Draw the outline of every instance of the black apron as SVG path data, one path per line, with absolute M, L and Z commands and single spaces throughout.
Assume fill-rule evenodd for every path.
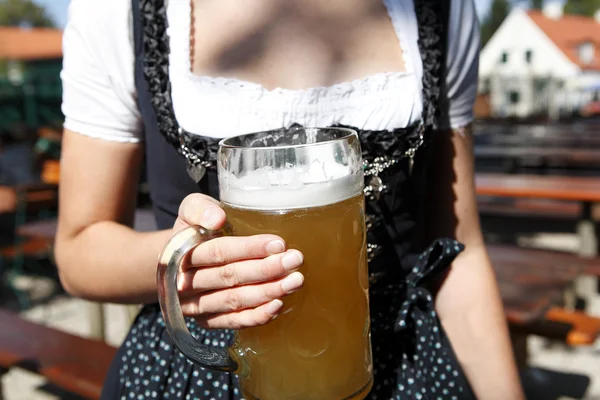
M 422 122 L 416 126 L 392 131 L 367 131 L 358 129 L 364 157 L 368 162 L 366 184 L 374 189 L 368 194 L 367 211 L 371 221 L 368 237 L 370 244 L 370 296 L 371 328 L 375 377 L 369 399 L 470 399 L 474 396 L 436 314 L 432 294 L 424 287 L 446 270 L 463 247 L 454 240 L 441 239 L 422 249 L 413 239 L 418 231 L 419 200 L 426 184 L 427 144 L 439 121 L 443 89 L 447 24 L 449 0 L 414 0 L 419 27 L 419 46 L 424 68 L 423 86 L 424 108 Z M 217 175 L 213 167 L 217 146 L 216 140 L 188 134 L 179 128 L 173 112 L 168 73 L 168 44 L 165 0 L 132 0 L 135 50 L 135 81 L 144 128 L 147 180 L 159 229 L 170 229 L 175 221 L 180 203 L 190 193 L 201 192 L 218 199 Z M 144 306 L 117 355 L 107 378 L 102 399 L 241 399 L 236 375 L 204 370 L 187 360 L 175 347 L 167 334 L 158 304 Z M 202 329 L 188 318 L 188 329 L 199 341 L 226 348 L 232 341 L 232 331 Z M 377 189 L 382 183 L 391 189 L 379 193 Z

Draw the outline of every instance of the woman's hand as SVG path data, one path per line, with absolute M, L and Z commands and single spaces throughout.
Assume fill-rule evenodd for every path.
M 277 317 L 283 306 L 281 298 L 297 291 L 303 286 L 304 276 L 298 270 L 303 261 L 303 256 L 298 250 L 286 250 L 286 244 L 280 237 L 273 235 L 256 235 L 248 237 L 222 237 L 204 242 L 191 252 L 188 262 L 183 267 L 178 279 L 178 287 L 182 310 L 185 315 L 194 317 L 202 327 L 214 329 L 222 328 L 233 329 L 241 329 L 265 324 Z M 199 225 L 207 229 L 214 230 L 222 228 L 226 220 L 225 213 L 216 200 L 201 194 L 192 194 L 184 199 L 180 206 L 178 218 L 173 226 L 173 234 L 190 225 Z

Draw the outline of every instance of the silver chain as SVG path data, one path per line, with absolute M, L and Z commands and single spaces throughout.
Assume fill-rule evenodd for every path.
M 179 128 L 179 133 L 180 151 L 183 156 L 189 161 L 189 163 L 195 166 L 200 166 L 206 168 L 210 168 L 213 164 L 209 161 L 203 160 L 186 145 L 184 139 L 184 133 L 182 128 Z
M 369 243 L 367 243 L 367 261 L 369 262 L 371 261 L 379 255 L 382 251 L 382 250 L 381 246 L 375 244 Z
M 419 138 L 416 144 L 412 147 L 408 149 L 398 158 L 377 157 L 372 161 L 363 160 L 364 175 L 368 182 L 364 188 L 364 193 L 367 199 L 372 200 L 379 200 L 380 196 L 387 190 L 387 186 L 384 184 L 380 174 L 397 164 L 403 159 L 409 158 L 409 174 L 412 174 L 413 160 L 417 151 L 424 143 L 424 129 L 419 128 Z M 381 254 L 382 250 L 381 246 L 371 243 L 367 243 L 367 260 L 369 263 Z M 367 214 L 366 221 L 367 230 L 369 230 L 379 223 L 378 218 Z M 370 279 L 371 284 L 375 283 L 380 278 L 375 274 L 371 274 Z
M 183 128 L 179 128 L 179 140 L 180 144 L 179 151 L 184 157 L 187 161 L 187 171 L 189 176 L 198 184 L 204 176 L 207 169 L 212 167 L 214 164 L 209 161 L 202 159 L 186 145 L 184 138 L 184 133 L 182 129 Z
M 380 196 L 389 188 L 384 184 L 380 175 L 382 173 L 400 162 L 400 160 L 408 158 L 409 162 L 409 174 L 412 174 L 412 170 L 415 156 L 417 151 L 424 143 L 424 130 L 421 125 L 419 128 L 419 137 L 417 143 L 412 147 L 408 149 L 399 157 L 395 158 L 381 157 L 377 157 L 371 161 L 365 160 L 363 162 L 363 167 L 365 179 L 368 179 L 368 183 L 365 184 L 364 191 L 365 196 L 370 200 L 379 200 Z

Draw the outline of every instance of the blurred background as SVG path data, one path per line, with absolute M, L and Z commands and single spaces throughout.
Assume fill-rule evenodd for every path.
M 511 333 L 514 350 L 529 399 L 600 399 L 600 284 L 600 268 L 598 227 L 600 196 L 600 0 L 475 0 L 481 23 L 482 44 L 475 130 L 476 187 L 485 236 L 500 286 Z M 66 23 L 69 0 L 0 0 L 0 391 L 0 400 L 97 399 L 104 375 L 117 346 L 122 342 L 135 311 L 122 306 L 92 304 L 67 296 L 60 286 L 52 255 L 58 199 L 62 123 L 60 70 L 62 61 L 62 30 Z M 144 183 L 140 182 L 136 229 L 152 229 L 152 218 L 148 210 L 150 202 Z

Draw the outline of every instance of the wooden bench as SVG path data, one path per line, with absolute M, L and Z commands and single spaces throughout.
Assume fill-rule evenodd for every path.
M 568 345 L 574 346 L 589 345 L 593 344 L 600 335 L 600 319 L 591 316 L 579 311 L 566 310 L 558 307 L 552 307 L 545 315 L 546 320 L 558 323 L 562 323 L 570 326 L 570 329 L 565 339 Z
M 480 197 L 478 200 L 479 213 L 483 216 L 516 217 L 521 218 L 533 218 L 540 217 L 554 219 L 566 219 L 575 221 L 579 219 L 583 211 L 580 203 L 574 202 L 534 199 L 510 199 L 500 198 Z M 594 214 L 595 219 L 600 217 L 599 212 L 595 210 Z
M 45 211 L 56 210 L 58 203 L 58 186 L 53 184 L 42 184 L 23 185 L 11 187 L 0 187 L 0 194 L 5 193 L 13 193 L 15 200 L 11 209 L 2 209 L 1 211 L 7 213 L 14 214 L 14 228 L 18 229 L 20 225 L 24 224 L 33 216 L 41 213 Z M 38 239 L 43 236 L 35 235 L 26 235 L 25 239 L 30 237 Z
M 44 183 L 58 185 L 60 178 L 60 162 L 57 160 L 47 160 L 43 162 L 41 170 L 41 178 Z
M 0 214 L 14 212 L 16 209 L 17 200 L 17 196 L 16 192 L 12 187 L 8 186 L 0 186 Z
M 577 230 L 578 224 L 583 213 L 581 203 L 538 199 L 519 199 L 480 197 L 478 200 L 478 207 L 483 233 L 488 240 L 509 243 L 515 243 L 516 239 L 523 236 L 535 235 L 541 232 L 573 232 Z
M 600 318 L 594 317 L 580 311 L 566 309 L 558 306 L 549 307 L 542 320 L 525 323 L 510 323 L 511 332 L 520 334 L 540 336 L 549 339 L 560 341 L 572 347 L 593 345 L 600 336 Z
M 33 184 L 13 186 L 0 186 L 0 213 L 15 213 L 20 211 L 20 206 L 25 212 L 32 213 L 37 212 L 43 209 L 54 208 L 58 205 L 58 186 L 54 184 L 39 183 L 41 184 Z
M 44 376 L 49 382 L 59 388 L 87 399 L 93 400 L 99 398 L 108 369 L 116 352 L 115 348 L 97 340 L 88 339 L 70 334 L 42 325 L 27 321 L 15 314 L 0 309 L 0 370 L 5 372 L 14 367 L 20 367 Z
M 513 146 L 493 145 L 480 145 L 475 147 L 474 151 L 476 164 L 478 169 L 494 167 L 503 172 L 513 173 L 531 168 L 543 171 L 554 169 L 566 171 L 574 170 L 587 171 L 597 171 L 600 166 L 600 150 L 594 147 L 578 148 L 554 147 Z
M 587 122 L 581 123 L 577 123 L 569 122 L 564 125 L 550 124 L 540 124 L 536 125 L 526 124 L 508 124 L 504 121 L 497 123 L 484 123 L 478 122 L 475 126 L 475 136 L 477 144 L 484 144 L 522 146 L 525 144 L 529 146 L 558 147 L 588 147 L 593 148 L 600 144 L 600 139 L 597 134 L 600 128 L 600 126 L 596 123 L 591 124 Z
M 58 202 L 58 188 L 55 184 L 43 184 L 22 185 L 8 188 L 15 193 L 16 199 L 13 210 L 8 210 L 11 214 L 7 214 L 11 219 L 10 228 L 5 227 L 3 234 L 2 245 L 0 245 L 0 273 L 10 272 L 14 276 L 22 274 L 27 260 L 51 257 L 53 240 L 47 238 L 43 235 L 32 232 L 26 235 L 22 235 L 15 231 L 33 217 L 47 212 L 56 210 Z M 20 301 L 25 301 L 22 295 Z M 19 289 L 14 291 L 18 293 Z
M 565 291 L 580 273 L 599 272 L 600 258 L 588 259 L 566 253 L 523 248 L 505 245 L 488 245 L 488 251 L 497 276 L 508 321 L 513 332 L 525 334 L 534 334 L 554 339 L 559 339 L 572 346 L 591 345 L 600 335 L 600 319 L 578 311 L 568 310 L 560 307 Z
M 44 237 L 32 236 L 28 236 L 26 237 L 22 237 L 20 243 L 3 247 L 0 248 L 0 257 L 6 259 L 13 259 L 22 255 L 27 258 L 34 257 L 46 256 L 51 252 L 52 242 Z
M 487 245 L 488 251 L 498 282 L 508 321 L 512 325 L 526 325 L 542 319 L 547 310 L 554 305 L 562 303 L 563 293 L 570 286 L 581 270 L 581 266 L 577 263 L 573 264 L 571 260 L 548 260 L 548 254 L 544 251 L 526 249 L 509 245 Z

